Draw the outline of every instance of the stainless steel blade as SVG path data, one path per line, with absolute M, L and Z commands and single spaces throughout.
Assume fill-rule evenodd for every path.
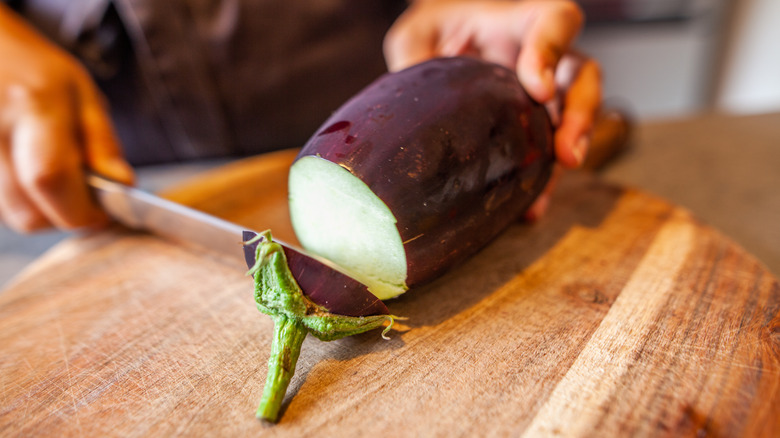
M 244 242 L 257 235 L 257 232 L 227 221 L 131 187 L 112 181 L 91 173 L 87 178 L 87 184 L 93 188 L 98 202 L 111 217 L 130 228 L 152 232 L 170 240 L 189 245 L 195 245 L 208 250 L 214 250 L 231 257 L 243 260 L 249 268 L 255 264 L 255 249 L 258 245 L 243 245 Z M 342 268 L 328 260 L 314 255 L 274 238 L 275 242 L 283 246 L 290 270 L 304 293 L 316 303 L 328 308 L 331 312 L 351 316 L 363 316 L 389 313 L 385 305 L 367 290 L 366 286 L 349 276 Z
M 143 191 L 92 174 L 87 177 L 88 184 L 93 188 L 99 203 L 111 217 L 128 227 L 151 232 L 181 243 L 192 244 L 230 256 L 243 258 L 242 237 L 245 228 L 224 220 L 164 199 Z

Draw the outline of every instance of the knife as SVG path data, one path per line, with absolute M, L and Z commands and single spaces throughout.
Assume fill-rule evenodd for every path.
M 242 257 L 248 267 L 254 266 L 257 245 L 261 242 L 245 245 L 241 244 L 257 236 L 257 232 L 227 221 L 94 174 L 87 174 L 87 183 L 92 189 L 99 205 L 116 221 L 128 227 L 153 233 L 175 242 L 198 246 L 204 249 L 216 251 L 234 258 Z M 314 302 L 328 309 L 331 313 L 349 316 L 366 316 L 390 313 L 384 303 L 367 290 L 366 286 L 349 276 L 341 267 L 330 261 L 289 244 L 273 239 L 283 247 L 291 272 L 306 296 Z

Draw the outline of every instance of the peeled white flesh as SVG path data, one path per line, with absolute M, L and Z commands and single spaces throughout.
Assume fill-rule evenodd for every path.
M 366 285 L 369 291 L 382 300 L 397 296 L 406 291 L 407 263 L 402 241 L 396 225 L 395 217 L 383 201 L 373 193 L 365 183 L 341 166 L 315 156 L 306 156 L 296 161 L 291 168 L 289 178 L 289 204 L 292 223 L 296 236 L 304 249 L 333 261 L 344 268 L 352 277 Z

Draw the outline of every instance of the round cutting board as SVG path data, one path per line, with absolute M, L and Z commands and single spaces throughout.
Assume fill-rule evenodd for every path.
M 264 424 L 253 416 L 263 388 L 272 332 L 271 319 L 254 309 L 252 280 L 244 275 L 245 267 L 212 253 L 182 247 L 150 235 L 117 227 L 95 234 L 69 239 L 48 252 L 0 294 L 0 436 L 308 436 L 521 436 L 780 436 L 780 286 L 764 267 L 737 245 L 681 208 L 643 192 L 605 184 L 591 174 L 569 173 L 561 180 L 549 214 L 536 224 L 517 223 L 472 259 L 436 281 L 387 303 L 393 314 L 409 317 L 383 340 L 378 331 L 328 343 L 307 338 L 277 426 Z M 229 164 L 164 194 L 171 199 L 256 229 L 271 228 L 278 237 L 293 241 L 286 205 L 286 174 L 296 151 L 284 151 Z

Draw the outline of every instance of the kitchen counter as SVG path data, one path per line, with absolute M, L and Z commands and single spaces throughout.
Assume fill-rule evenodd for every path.
M 682 119 L 641 123 L 636 127 L 628 150 L 599 172 L 607 180 L 653 193 L 690 210 L 699 218 L 720 230 L 761 260 L 775 276 L 780 275 L 780 161 L 780 113 L 748 116 L 734 116 L 711 114 Z M 28 236 L 19 236 L 0 226 L 0 287 L 53 244 L 67 237 L 66 233 L 51 232 Z M 139 182 L 143 189 L 156 190 L 171 185 L 225 162 L 216 161 L 183 165 L 151 167 L 139 170 Z
M 734 116 L 711 114 L 683 119 L 643 123 L 638 126 L 628 151 L 601 171 L 605 179 L 651 192 L 690 210 L 699 218 L 723 232 L 763 262 L 775 276 L 780 276 L 780 113 L 745 116 Z

